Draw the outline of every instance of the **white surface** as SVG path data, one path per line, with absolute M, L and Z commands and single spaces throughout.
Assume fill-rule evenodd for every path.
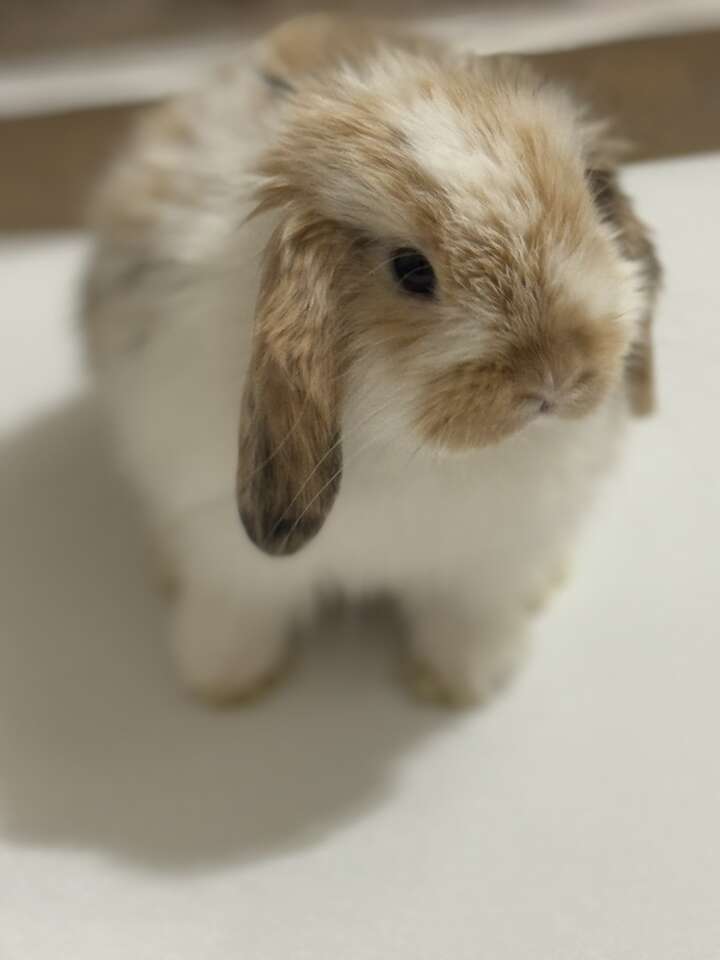
M 76 312 L 76 293 L 73 282 L 82 265 L 85 248 L 84 237 L 63 234 L 13 241 L 0 235 L 0 289 L 2 296 L 0 367 L 0 430 L 11 428 L 43 408 L 59 402 L 82 386 L 83 372 L 80 343 L 73 335 Z
M 292 679 L 268 700 L 244 711 L 215 714 L 184 702 L 175 691 L 163 646 L 161 609 L 144 582 L 141 529 L 132 502 L 109 466 L 88 401 L 74 397 L 76 361 L 67 305 L 82 242 L 29 244 L 0 254 L 3 300 L 0 390 L 0 731 L 0 959 L 5 960 L 586 960 L 716 960 L 720 955 L 720 715 L 716 545 L 720 537 L 720 497 L 717 413 L 720 406 L 720 296 L 717 279 L 720 156 L 635 169 L 626 178 L 657 233 L 668 276 L 658 327 L 662 411 L 656 419 L 634 427 L 625 460 L 593 517 L 571 587 L 537 626 L 535 657 L 511 692 L 487 712 L 451 716 L 412 705 L 393 682 L 391 652 L 379 638 L 341 634 L 316 642 Z M 54 408 L 28 423 L 24 415 L 51 402 Z
M 86 106 L 142 101 L 162 97 L 189 87 L 213 67 L 235 57 L 246 57 L 250 42 L 249 36 L 225 30 L 220 36 L 204 35 L 190 43 L 177 41 L 145 46 L 137 45 L 99 53 L 73 51 L 58 57 L 36 56 L 0 65 L 0 116 L 12 116 Z M 484 52 L 554 49 L 634 35 L 655 34 L 702 28 L 720 24 L 720 0 L 605 0 L 568 3 L 564 0 L 533 5 L 526 3 L 509 4 L 492 0 L 483 4 L 482 19 L 475 13 L 426 19 L 425 24 L 437 34 L 460 37 L 467 46 Z

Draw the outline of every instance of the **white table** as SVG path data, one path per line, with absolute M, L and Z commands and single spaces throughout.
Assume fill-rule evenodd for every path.
M 625 461 L 606 491 L 585 538 L 574 581 L 536 628 L 536 656 L 511 692 L 486 712 L 452 715 L 412 705 L 394 683 L 391 652 L 376 638 L 341 635 L 318 640 L 290 682 L 266 702 L 245 711 L 215 714 L 184 701 L 174 687 L 162 642 L 162 610 L 144 582 L 142 537 L 132 500 L 111 470 L 92 408 L 83 400 L 70 302 L 84 241 L 71 237 L 1 246 L 0 264 L 0 959 L 17 960 L 714 960 L 720 957 L 720 637 L 718 544 L 720 540 L 720 155 L 630 170 L 626 180 L 656 229 L 668 277 L 658 327 L 662 410 L 655 420 L 634 426 Z

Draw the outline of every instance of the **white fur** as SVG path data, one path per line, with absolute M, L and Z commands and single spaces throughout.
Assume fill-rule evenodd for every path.
M 144 497 L 151 529 L 179 582 L 172 618 L 173 644 L 180 670 L 190 687 L 215 698 L 246 693 L 278 669 L 286 653 L 286 630 L 296 616 L 304 616 L 317 588 L 336 583 L 354 595 L 386 588 L 398 593 L 413 623 L 413 657 L 431 672 L 443 692 L 464 700 L 482 697 L 507 674 L 520 650 L 529 603 L 557 578 L 578 520 L 611 456 L 624 418 L 624 400 L 618 391 L 591 416 L 579 421 L 539 420 L 500 445 L 462 456 L 440 457 L 417 451 L 398 415 L 391 387 L 372 365 L 355 372 L 344 420 L 344 472 L 338 500 L 319 536 L 293 558 L 269 558 L 250 543 L 237 518 L 234 496 L 239 402 L 247 364 L 260 254 L 270 225 L 259 220 L 240 227 L 248 208 L 241 174 L 264 141 L 253 116 L 252 99 L 238 94 L 247 77 L 236 88 L 219 87 L 209 94 L 193 163 L 216 188 L 187 207 L 156 206 L 151 239 L 141 248 L 122 248 L 101 237 L 92 274 L 96 281 L 136 262 L 163 262 L 143 276 L 141 293 L 106 288 L 92 322 L 100 329 L 140 322 L 143 337 L 119 349 L 112 336 L 103 334 L 95 351 L 101 385 L 124 467 Z M 166 153 L 143 156 L 142 162 L 173 165 L 190 161 Z M 235 130 L 243 129 L 241 146 L 228 132 L 229 116 Z

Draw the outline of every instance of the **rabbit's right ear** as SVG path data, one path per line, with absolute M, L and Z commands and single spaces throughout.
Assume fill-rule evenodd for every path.
M 265 251 L 263 272 L 256 312 L 253 348 L 242 401 L 237 496 L 240 517 L 251 540 L 264 551 L 273 555 L 294 554 L 320 530 L 336 496 L 342 473 L 340 434 L 341 349 L 338 294 L 348 241 L 335 224 L 299 214 L 290 214 L 275 231 Z

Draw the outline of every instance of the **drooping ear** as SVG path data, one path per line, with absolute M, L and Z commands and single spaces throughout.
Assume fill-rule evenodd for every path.
M 609 166 L 598 166 L 587 171 L 592 194 L 603 217 L 615 227 L 624 256 L 638 263 L 641 272 L 645 305 L 637 337 L 626 360 L 626 380 L 632 412 L 637 416 L 649 415 L 655 408 L 655 380 L 652 329 L 655 305 L 661 282 L 661 267 L 647 226 L 638 218 L 628 197 L 620 188 L 615 170 Z
M 348 240 L 335 224 L 292 213 L 275 231 L 266 248 L 256 312 L 253 347 L 242 402 L 237 483 L 237 501 L 242 522 L 252 542 L 272 556 L 295 553 L 320 530 L 339 490 L 342 468 L 340 433 L 341 378 L 343 370 L 342 345 L 339 333 L 340 290 Z

